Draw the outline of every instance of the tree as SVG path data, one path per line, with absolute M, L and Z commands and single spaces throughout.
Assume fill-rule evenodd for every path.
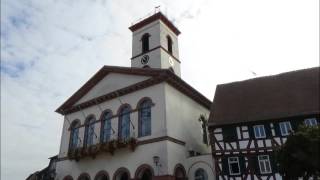
M 320 126 L 309 127 L 305 126 L 300 126 L 298 131 L 289 135 L 287 140 L 285 144 L 281 147 L 279 149 L 276 153 L 276 160 L 279 166 L 279 171 L 282 176 L 286 179 L 298 179 L 299 177 L 303 177 L 303 179 L 308 179 L 311 177 L 320 177 L 320 132 Z

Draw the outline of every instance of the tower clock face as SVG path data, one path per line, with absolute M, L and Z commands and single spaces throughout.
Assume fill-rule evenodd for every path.
M 174 66 L 174 59 L 173 61 L 172 57 L 169 57 L 168 61 L 171 66 Z
M 149 56 L 148 55 L 144 55 L 141 59 L 141 64 L 145 65 L 148 64 L 149 60 Z

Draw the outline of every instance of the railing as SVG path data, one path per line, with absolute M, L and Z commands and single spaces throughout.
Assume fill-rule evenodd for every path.
M 78 161 L 83 158 L 88 157 L 90 157 L 95 158 L 97 154 L 105 153 L 109 153 L 112 155 L 114 154 L 116 150 L 125 148 L 129 148 L 130 150 L 134 151 L 137 145 L 137 139 L 134 137 L 130 137 L 127 139 L 123 139 L 119 138 L 115 139 L 112 139 L 108 141 L 91 145 L 85 147 L 69 148 L 68 154 L 68 158 L 71 159 Z

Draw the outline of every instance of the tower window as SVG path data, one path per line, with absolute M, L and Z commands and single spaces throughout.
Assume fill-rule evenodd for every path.
M 167 36 L 167 43 L 168 47 L 167 48 L 169 53 L 172 54 L 172 40 L 170 36 Z
M 141 40 L 142 42 L 142 53 L 144 53 L 148 51 L 149 51 L 149 36 L 151 36 L 147 33 L 143 35 Z

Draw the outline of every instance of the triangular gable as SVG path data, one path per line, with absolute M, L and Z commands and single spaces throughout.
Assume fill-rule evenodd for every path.
M 109 73 L 101 80 L 88 92 L 74 104 L 77 105 L 95 98 L 114 91 L 124 88 L 136 83 L 137 83 L 145 80 L 151 77 L 149 76 L 135 75 L 116 73 Z
M 114 66 L 104 66 L 77 91 L 55 111 L 61 114 L 66 114 L 78 111 L 81 109 L 86 108 L 99 103 L 145 88 L 160 83 L 164 81 L 171 85 L 175 88 L 188 96 L 205 107 L 209 109 L 212 102 L 209 100 L 179 77 L 175 75 L 172 71 L 168 69 L 146 68 L 120 67 Z

